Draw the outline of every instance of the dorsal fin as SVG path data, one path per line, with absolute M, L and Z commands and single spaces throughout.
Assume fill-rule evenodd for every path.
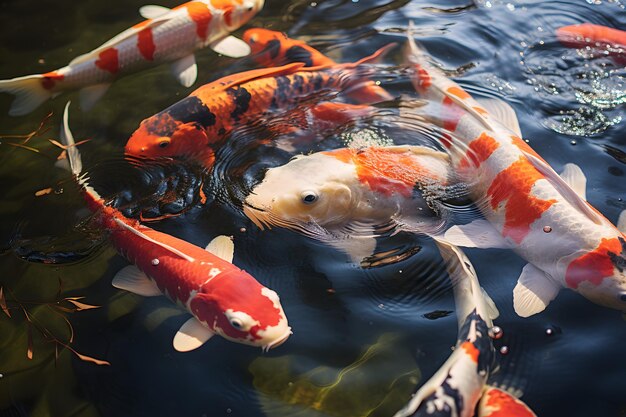
M 195 258 L 194 258 L 175 248 L 171 246 L 164 243 L 158 241 L 150 237 L 136 228 L 133 227 L 118 218 L 114 218 L 115 222 L 120 226 L 139 237 L 154 244 L 159 246 L 180 257 L 190 262 L 195 262 Z M 149 230 L 153 230 L 151 229 L 147 228 Z
M 477 98 L 476 101 L 480 104 L 497 120 L 504 126 L 514 132 L 517 136 L 522 137 L 521 129 L 515 111 L 508 103 L 496 98 Z

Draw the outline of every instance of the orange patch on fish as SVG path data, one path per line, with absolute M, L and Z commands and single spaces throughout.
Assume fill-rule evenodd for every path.
M 140 29 L 148 25 L 152 22 L 152 19 L 147 19 L 132 26 L 133 29 Z
M 432 79 L 428 71 L 421 66 L 416 64 L 415 66 L 417 71 L 418 79 L 418 84 L 421 88 L 425 89 L 429 88 L 432 84 Z
M 211 0 L 211 5 L 217 9 L 223 10 L 223 14 L 224 20 L 228 26 L 231 26 L 232 12 L 234 8 L 232 0 Z
M 359 181 L 367 186 L 372 190 L 380 193 L 386 196 L 390 196 L 396 193 L 406 197 L 410 197 L 417 182 L 426 179 L 440 183 L 445 182 L 446 178 L 438 178 L 421 164 L 410 152 L 402 153 L 386 150 L 382 148 L 368 148 L 361 150 L 349 149 L 335 151 L 323 152 L 343 162 L 354 164 Z
M 490 114 L 484 108 L 476 106 L 475 106 L 471 108 L 483 116 L 487 116 Z
M 196 25 L 196 32 L 199 38 L 205 40 L 208 36 L 208 31 L 209 25 L 212 19 L 212 14 L 210 10 L 206 4 L 201 2 L 195 1 L 191 1 L 184 5 L 187 9 L 189 15 Z
M 511 137 L 513 145 L 514 145 L 524 152 L 532 155 L 537 157 L 538 158 L 543 161 L 543 158 L 532 149 L 524 140 L 517 136 L 511 136 Z
M 480 352 L 474 345 L 474 344 L 468 341 L 466 341 L 461 344 L 460 348 L 464 350 L 467 355 L 471 358 L 473 362 L 478 363 L 478 357 L 479 359 Z
M 116 74 L 119 70 L 118 50 L 114 48 L 108 48 L 101 52 L 98 56 L 98 60 L 96 60 L 95 65 L 99 68 L 112 74 Z
M 454 87 L 449 87 L 447 90 L 448 93 L 457 97 L 461 99 L 468 99 L 472 97 L 466 92 L 466 91 L 461 88 L 457 86 L 452 86 Z
M 502 232 L 503 237 L 509 236 L 519 245 L 530 231 L 530 225 L 540 217 L 557 200 L 541 200 L 530 193 L 536 181 L 546 178 L 523 157 L 522 157 L 499 173 L 493 181 L 487 192 L 491 199 L 491 206 L 495 210 L 501 202 L 506 201 L 505 210 L 505 222 Z
M 152 28 L 145 28 L 139 32 L 137 36 L 138 40 L 137 45 L 139 50 L 141 54 L 146 60 L 151 61 L 154 59 L 154 54 L 156 47 L 153 37 Z
M 614 275 L 614 265 L 610 254 L 616 255 L 620 254 L 622 250 L 622 246 L 617 237 L 610 239 L 603 239 L 597 248 L 577 258 L 570 263 L 565 274 L 566 282 L 569 288 L 577 289 L 582 282 L 587 281 L 596 286 L 601 284 L 604 278 Z
M 470 166 L 477 167 L 483 162 L 489 158 L 489 157 L 500 145 L 494 138 L 483 132 L 479 137 L 470 142 L 468 151 L 466 153 L 465 157 L 459 162 L 459 169 L 469 168 Z
M 491 389 L 484 394 L 487 398 L 485 405 L 495 410 L 483 417 L 531 417 L 536 415 L 523 403 L 505 392 L 495 389 Z
M 55 71 L 54 71 L 43 74 L 42 73 L 43 78 L 42 81 L 42 85 L 45 89 L 49 90 L 53 89 L 56 83 L 63 80 L 65 78 L 64 75 L 59 74 Z
M 442 127 L 447 130 L 451 132 L 455 131 L 460 120 L 464 113 L 460 108 L 453 100 L 446 96 L 442 102 L 446 111 L 443 119 Z

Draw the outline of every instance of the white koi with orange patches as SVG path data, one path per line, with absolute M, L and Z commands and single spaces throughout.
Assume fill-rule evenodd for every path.
M 8 114 L 16 116 L 26 114 L 33 110 L 46 100 L 60 92 L 77 89 L 84 89 L 81 93 L 83 108 L 87 109 L 103 94 L 110 83 L 120 76 L 141 70 L 157 64 L 185 59 L 185 65 L 173 68 L 185 86 L 191 85 L 195 79 L 195 75 L 182 78 L 179 72 L 196 64 L 192 54 L 197 50 L 213 44 L 227 37 L 230 33 L 244 24 L 264 6 L 264 0 L 199 0 L 188 2 L 173 9 L 156 6 L 149 6 L 141 11 L 150 18 L 133 26 L 87 54 L 77 57 L 66 66 L 53 72 L 16 78 L 9 80 L 0 80 L 0 92 L 7 92 L 17 96 Z M 236 41 L 229 44 L 235 57 L 241 55 L 243 50 L 250 51 L 243 41 Z
M 541 312 L 563 287 L 575 290 L 596 303 L 621 310 L 626 311 L 626 236 L 585 201 L 573 188 L 584 194 L 584 176 L 577 167 L 570 169 L 570 184 L 565 181 L 515 133 L 519 128 L 511 109 L 504 104 L 493 105 L 495 114 L 491 113 L 488 106 L 483 106 L 429 62 L 425 54 L 409 39 L 411 50 L 407 57 L 413 68 L 413 85 L 424 98 L 444 104 L 450 110 L 440 117 L 429 115 L 431 121 L 446 130 L 446 144 L 451 156 L 453 165 L 470 186 L 470 194 L 486 219 L 496 231 L 487 238 L 471 239 L 484 231 L 484 227 L 460 226 L 445 234 L 453 242 L 469 246 L 511 248 L 528 262 L 514 292 L 515 310 L 524 317 Z M 423 75 L 426 70 L 429 75 L 430 85 L 424 86 Z M 490 143 L 480 143 L 480 138 L 494 138 Z M 452 121 L 448 114 L 458 115 Z

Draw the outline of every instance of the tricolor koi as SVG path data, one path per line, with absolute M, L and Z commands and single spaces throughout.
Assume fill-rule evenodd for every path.
M 446 192 L 446 188 L 454 184 L 448 154 L 434 149 L 421 146 L 389 146 L 391 147 L 345 148 L 297 156 L 284 165 L 268 169 L 262 181 L 254 187 L 244 203 L 243 212 L 261 229 L 277 226 L 287 228 L 325 242 L 346 252 L 351 256 L 353 262 L 360 263 L 374 252 L 377 232 L 390 229 L 436 234 L 442 230 L 444 221 L 437 205 L 437 198 Z
M 259 28 L 254 28 L 244 31 L 243 40 L 251 47 L 251 57 L 255 59 L 258 65 L 266 67 L 283 65 L 295 62 L 302 62 L 307 67 L 338 65 L 335 61 L 320 52 L 303 41 L 291 39 L 285 33 Z M 372 103 L 391 100 L 392 96 L 383 88 L 372 81 L 366 80 L 357 88 L 353 88 L 348 92 L 347 96 L 359 103 Z
M 623 233 L 626 228 L 626 216 L 622 215 L 616 227 L 586 201 L 586 177 L 576 165 L 567 164 L 560 177 L 521 137 L 521 132 L 513 108 L 498 100 L 475 100 L 455 82 L 445 77 L 437 67 L 430 63 L 426 54 L 409 35 L 408 61 L 411 65 L 413 85 L 423 98 L 442 104 L 446 111 L 439 115 L 427 115 L 428 121 L 443 128 L 443 143 L 449 150 L 454 168 L 459 177 L 468 179 L 470 197 L 476 202 L 484 217 L 466 225 L 454 226 L 445 233 L 445 239 L 460 246 L 511 248 L 529 263 L 523 269 L 513 293 L 515 311 L 521 316 L 526 317 L 543 311 L 556 296 L 561 288 L 569 288 L 598 304 L 624 311 L 626 307 L 626 237 Z
M 97 224 L 108 232 L 110 240 L 117 251 L 132 263 L 117 273 L 113 280 L 113 286 L 144 296 L 165 296 L 191 313 L 192 317 L 184 323 L 174 338 L 173 345 L 177 351 L 187 351 L 196 349 L 216 334 L 234 342 L 270 349 L 283 343 L 292 334 L 277 293 L 262 285 L 250 275 L 232 264 L 234 247 L 230 238 L 223 236 L 216 238 L 204 249 L 164 233 L 156 231 L 122 215 L 119 211 L 108 205 L 88 183 L 88 178 L 83 174 L 80 154 L 75 144 L 68 122 L 69 102 L 63 116 L 62 140 L 66 146 L 71 171 L 81 188 L 88 206 L 96 215 Z
M 235 127 L 258 121 L 272 112 L 283 112 L 294 108 L 312 96 L 327 91 L 338 93 L 360 83 L 359 66 L 376 58 L 388 50 L 393 44 L 382 48 L 370 56 L 353 63 L 324 67 L 303 68 L 303 63 L 294 63 L 280 67 L 252 70 L 224 77 L 201 87 L 182 100 L 143 121 L 127 142 L 125 150 L 127 155 L 142 158 L 155 158 L 160 157 L 183 158 L 208 168 L 213 165 L 216 147 L 222 144 Z M 341 103 L 336 103 L 334 110 L 341 112 Z M 334 108 L 326 107 L 327 111 Z
M 197 67 L 193 51 L 209 46 L 220 54 L 236 57 L 247 55 L 251 50 L 246 43 L 228 34 L 243 25 L 255 15 L 264 5 L 264 0 L 194 0 L 171 9 L 154 5 L 144 6 L 139 10 L 145 20 L 122 32 L 92 51 L 74 59 L 65 67 L 43 74 L 31 75 L 0 81 L 0 91 L 16 95 L 8 114 L 15 116 L 27 114 L 48 99 L 68 90 L 80 89 L 81 107 L 87 111 L 101 98 L 116 78 L 163 62 L 173 62 L 171 69 L 182 85 L 189 88 L 197 78 Z

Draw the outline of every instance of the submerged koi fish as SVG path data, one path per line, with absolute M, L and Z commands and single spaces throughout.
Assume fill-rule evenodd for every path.
M 147 19 L 120 33 L 94 50 L 71 61 L 67 66 L 51 72 L 0 81 L 0 92 L 6 92 L 17 96 L 8 112 L 11 116 L 28 114 L 46 100 L 68 90 L 80 89 L 81 107 L 87 111 L 101 98 L 116 78 L 160 63 L 173 61 L 172 71 L 183 86 L 190 87 L 195 81 L 198 73 L 193 51 L 208 46 L 222 54 L 235 57 L 247 55 L 250 50 L 245 42 L 227 35 L 244 24 L 264 6 L 264 0 L 194 0 L 171 9 L 154 5 L 145 6 L 140 9 L 140 14 Z
M 494 364 L 495 350 L 488 332 L 493 326 L 492 320 L 498 316 L 498 311 L 479 285 L 477 277 L 471 263 L 459 249 L 451 245 L 436 241 L 452 281 L 459 328 L 457 343 L 453 353 L 434 375 L 420 388 L 405 407 L 394 415 L 394 417 L 421 416 L 442 416 L 472 417 Z
M 281 67 L 253 70 L 231 75 L 212 82 L 194 91 L 186 98 L 143 121 L 127 142 L 125 150 L 127 155 L 143 158 L 167 157 L 186 158 L 206 167 L 211 167 L 214 161 L 215 147 L 220 144 L 235 127 L 262 120 L 262 117 L 273 111 L 285 111 L 296 108 L 300 103 L 317 93 L 347 89 L 359 84 L 358 68 L 361 64 L 371 61 L 385 52 L 393 44 L 380 49 L 372 55 L 354 63 L 326 67 L 302 68 L 302 63 L 289 64 Z
M 576 48 L 590 46 L 600 46 L 606 49 L 609 55 L 611 55 L 626 59 L 626 31 L 611 28 L 594 24 L 587 23 L 583 24 L 566 26 L 557 29 L 556 34 L 559 41 L 566 46 Z
M 493 325 L 492 320 L 498 316 L 498 311 L 493 302 L 480 286 L 475 272 L 471 263 L 459 248 L 441 241 L 436 241 L 453 284 L 455 303 L 459 327 L 457 343 L 453 353 L 441 367 L 427 382 L 423 384 L 405 407 L 394 415 L 394 417 L 420 416 L 457 417 L 494 417 L 498 416 L 517 417 L 535 417 L 534 413 L 523 403 L 505 392 L 486 384 L 494 367 L 495 351 L 489 332 Z
M 288 228 L 324 241 L 347 252 L 357 264 L 373 253 L 376 245 L 375 235 L 377 227 L 394 228 L 436 233 L 442 228 L 443 220 L 427 203 L 441 194 L 450 183 L 452 177 L 447 154 L 426 147 L 416 146 L 393 146 L 358 149 L 346 148 L 295 157 L 285 165 L 268 169 L 262 182 L 255 186 L 244 202 L 243 212 L 261 229 L 277 226 Z
M 263 286 L 251 276 L 231 263 L 234 249 L 230 239 L 223 236 L 214 239 L 205 250 L 182 240 L 141 225 L 137 221 L 126 218 L 116 209 L 106 205 L 103 199 L 88 185 L 86 175 L 81 175 L 82 167 L 80 155 L 68 126 L 68 103 L 64 113 L 62 137 L 67 149 L 71 170 L 82 189 L 89 208 L 96 213 L 99 225 L 110 233 L 110 239 L 117 251 L 134 264 L 123 268 L 113 279 L 113 286 L 144 296 L 165 295 L 193 315 L 179 330 L 173 340 L 173 347 L 179 351 L 188 351 L 199 347 L 215 334 L 235 342 L 270 349 L 283 343 L 292 334 L 278 296 L 274 291 Z
M 522 139 L 515 112 L 501 101 L 477 101 L 430 63 L 426 54 L 420 50 L 409 34 L 409 49 L 407 57 L 413 69 L 412 80 L 415 88 L 424 98 L 440 103 L 450 111 L 439 117 L 429 115 L 428 120 L 451 132 L 443 142 L 449 149 L 454 168 L 460 176 L 470 178 L 469 193 L 486 219 L 480 219 L 462 226 L 454 226 L 444 234 L 447 240 L 460 246 L 510 248 L 529 262 L 523 269 L 514 291 L 514 308 L 518 315 L 526 317 L 543 311 L 561 288 L 570 288 L 596 303 L 624 311 L 626 306 L 626 237 L 622 232 L 626 221 L 620 221 L 617 228 L 585 201 L 586 179 L 577 166 L 568 163 L 561 177 Z
M 338 65 L 337 63 L 303 41 L 295 40 L 288 37 L 284 33 L 260 28 L 253 28 L 245 31 L 242 39 L 250 46 L 253 57 L 260 66 L 266 67 L 283 65 L 294 62 L 302 62 L 307 67 Z M 369 103 L 392 100 L 392 96 L 381 87 L 370 81 L 365 81 L 361 87 L 352 89 L 346 96 L 360 103 Z

